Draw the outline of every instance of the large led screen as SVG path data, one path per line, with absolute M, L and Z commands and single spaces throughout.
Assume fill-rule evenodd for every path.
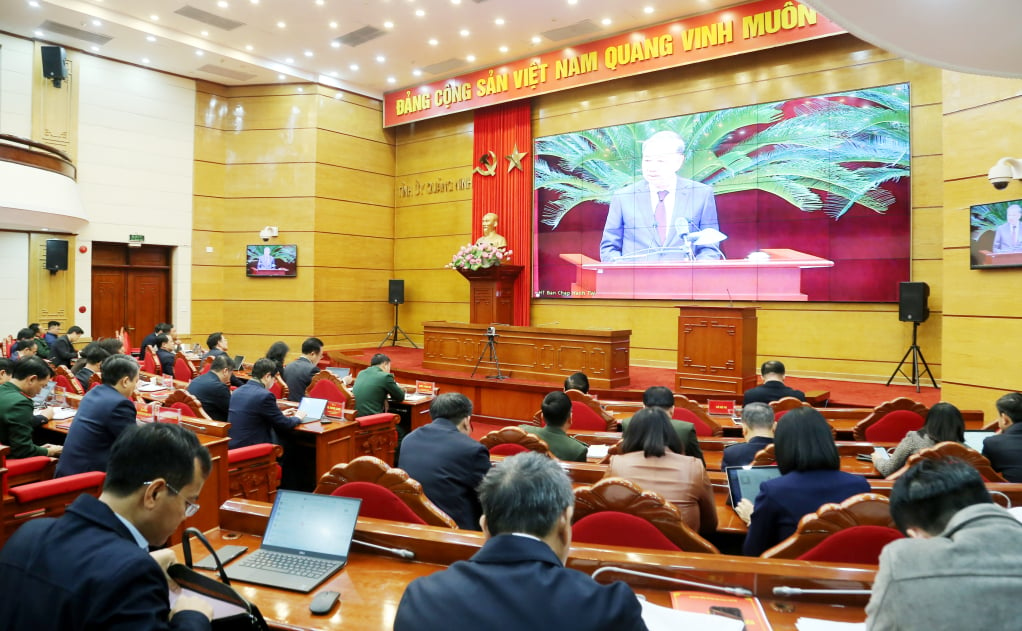
M 550 136 L 535 139 L 535 199 L 534 296 L 538 298 L 587 298 L 897 302 L 899 282 L 910 280 L 911 242 L 909 96 L 908 83 L 787 100 Z

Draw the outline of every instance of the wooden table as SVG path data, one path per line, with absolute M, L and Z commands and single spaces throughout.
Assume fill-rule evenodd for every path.
M 356 629 L 360 631 L 391 631 L 399 601 L 408 582 L 443 569 L 451 563 L 471 557 L 485 541 L 481 533 L 360 518 L 354 539 L 414 551 L 416 561 L 401 560 L 354 544 L 347 567 L 316 589 L 340 591 L 340 601 L 329 617 L 312 617 L 307 608 L 314 594 L 304 594 L 241 583 L 234 584 L 240 593 L 257 605 L 271 627 L 281 629 Z M 713 584 L 744 587 L 753 591 L 759 598 L 775 631 L 793 631 L 796 618 L 804 616 L 846 621 L 863 621 L 866 597 L 834 595 L 774 598 L 772 588 L 783 585 L 802 588 L 869 589 L 876 568 L 702 554 L 646 552 L 616 546 L 573 546 L 566 565 L 589 574 L 602 567 L 616 567 Z M 221 528 L 206 533 L 216 549 L 228 544 L 241 544 L 253 549 L 260 545 L 256 533 L 264 532 L 270 504 L 233 499 L 221 508 Z M 652 603 L 670 606 L 670 589 L 693 589 L 666 585 L 661 581 L 611 573 L 600 578 L 601 582 L 624 580 Z M 177 546 L 178 559 L 183 558 Z

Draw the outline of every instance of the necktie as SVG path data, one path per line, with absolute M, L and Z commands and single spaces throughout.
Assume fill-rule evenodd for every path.
M 1013 225 L 1012 228 L 1012 245 L 1017 244 L 1017 225 Z
M 657 191 L 658 201 L 654 211 L 654 219 L 661 245 L 666 244 L 667 232 L 667 228 L 666 210 L 664 202 L 665 197 L 669 194 L 667 190 Z

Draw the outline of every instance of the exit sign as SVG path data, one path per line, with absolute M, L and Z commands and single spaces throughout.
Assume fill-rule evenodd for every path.
M 140 243 L 138 244 L 144 243 L 145 239 L 144 235 L 140 234 L 130 234 L 129 237 L 129 242 L 134 243 Z

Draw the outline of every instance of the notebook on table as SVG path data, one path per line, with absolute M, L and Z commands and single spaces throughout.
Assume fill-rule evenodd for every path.
M 297 410 L 305 413 L 305 416 L 300 423 L 309 423 L 321 420 L 324 415 L 328 400 L 319 398 L 303 397 Z
M 756 467 L 728 467 L 726 471 L 730 493 L 730 503 L 733 508 L 746 496 L 753 503 L 759 492 L 759 488 L 762 483 L 781 476 L 781 472 L 777 466 L 758 466 Z
M 996 434 L 996 431 L 966 430 L 964 433 L 964 443 L 975 451 L 982 452 L 985 439 Z
M 284 490 L 278 490 L 265 533 L 259 549 L 227 567 L 228 579 L 307 593 L 345 566 L 358 516 L 361 499 Z

